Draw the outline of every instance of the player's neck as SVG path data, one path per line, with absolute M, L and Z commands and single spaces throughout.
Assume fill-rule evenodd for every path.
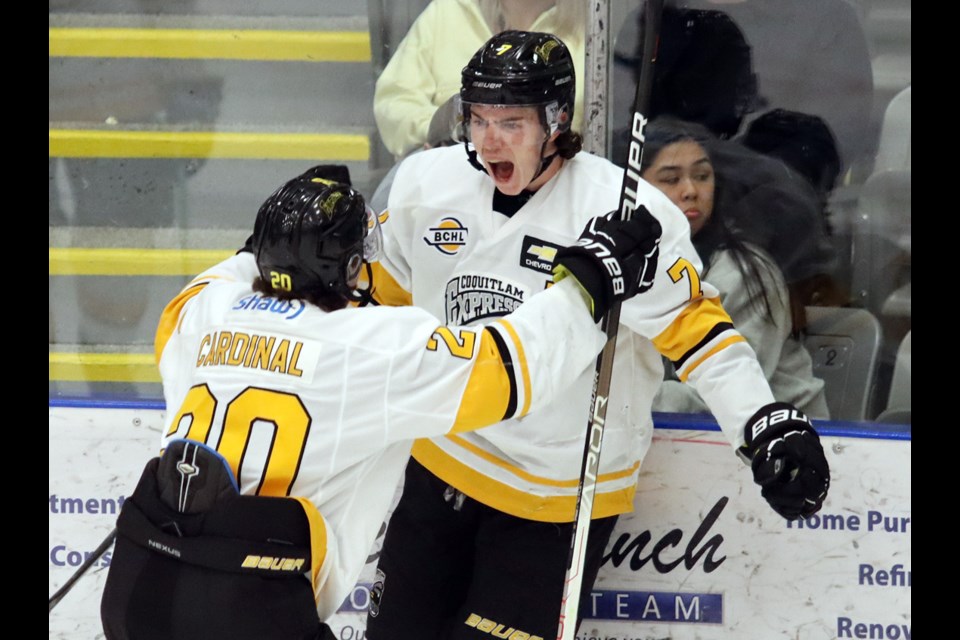
M 538 190 L 557 174 L 565 161 L 559 154 L 556 154 L 546 169 L 534 180 L 526 187 L 526 190 L 534 192 Z

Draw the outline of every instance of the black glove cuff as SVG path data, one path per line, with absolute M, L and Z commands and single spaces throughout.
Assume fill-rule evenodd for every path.
M 749 464 L 760 447 L 790 431 L 808 431 L 817 435 L 809 418 L 802 412 L 791 404 L 784 402 L 775 402 L 764 406 L 755 413 L 747 422 L 744 433 L 745 443 L 738 449 L 738 454 L 745 463 Z
M 593 317 L 595 322 L 599 322 L 603 317 L 609 308 L 609 301 L 606 278 L 598 272 L 595 258 L 590 254 L 575 246 L 560 250 L 555 258 L 555 262 L 564 266 L 578 281 L 581 287 L 588 292 L 593 300 Z

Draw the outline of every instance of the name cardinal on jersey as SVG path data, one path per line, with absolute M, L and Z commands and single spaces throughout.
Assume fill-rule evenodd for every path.
M 208 333 L 201 338 L 196 367 L 229 366 L 259 369 L 302 378 L 304 372 L 297 366 L 304 346 L 303 342 L 270 335 L 261 335 L 227 331 Z

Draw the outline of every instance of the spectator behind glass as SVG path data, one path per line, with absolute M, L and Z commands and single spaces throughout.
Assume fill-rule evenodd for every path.
M 831 133 L 821 118 L 804 113 L 773 110 L 754 120 L 746 136 L 737 137 L 745 120 L 760 104 L 750 48 L 740 28 L 722 11 L 664 6 L 660 45 L 651 92 L 650 118 L 669 117 L 701 124 L 713 134 L 710 157 L 723 185 L 723 209 L 740 231 L 775 260 L 786 279 L 795 302 L 794 330 L 805 329 L 804 305 L 847 305 L 850 296 L 836 284 L 837 254 L 827 216 L 826 201 L 840 167 Z M 628 21 L 618 40 L 615 53 L 615 101 L 615 109 L 628 109 L 632 99 L 623 96 L 624 85 L 634 92 L 637 56 L 628 39 L 637 44 L 636 22 Z M 611 158 L 623 166 L 630 130 L 621 128 L 614 131 Z M 615 122 L 629 122 L 624 111 Z
M 813 418 L 829 419 L 823 381 L 813 376 L 811 358 L 793 328 L 791 306 L 793 302 L 783 275 L 773 259 L 759 247 L 746 240 L 731 224 L 716 197 L 724 184 L 717 179 L 708 149 L 711 133 L 702 125 L 669 119 L 651 121 L 647 128 L 641 175 L 648 182 L 662 191 L 683 211 L 689 222 L 693 243 L 704 263 L 703 277 L 719 288 L 722 306 L 729 312 L 736 327 L 754 349 L 775 397 L 795 405 Z M 707 406 L 693 387 L 673 378 L 665 381 L 653 405 L 655 410 L 673 412 L 709 412 Z M 673 372 L 667 361 L 667 370 Z
M 745 133 L 738 138 L 745 146 L 758 152 L 781 159 L 788 165 L 807 179 L 819 194 L 823 208 L 827 206 L 829 196 L 835 186 L 840 173 L 841 161 L 838 155 L 836 141 L 828 125 L 818 116 L 782 109 L 774 109 L 751 121 Z
M 433 0 L 418 17 L 396 49 L 376 83 L 374 99 L 374 114 L 381 137 L 387 149 L 398 158 L 416 149 L 445 144 L 452 140 L 458 114 L 454 98 L 459 93 L 462 66 L 493 34 L 509 29 L 549 32 L 559 36 L 567 45 L 573 56 L 577 76 L 583 78 L 585 5 L 579 0 Z M 583 106 L 583 89 L 578 83 L 574 111 L 574 129 L 581 129 Z
M 838 252 L 821 196 L 807 180 L 781 160 L 757 152 L 736 141 L 712 140 L 708 149 L 723 188 L 717 195 L 717 201 L 728 217 L 746 238 L 769 253 L 780 268 L 796 301 L 794 323 L 795 331 L 802 331 L 807 327 L 802 306 L 847 306 L 850 302 L 849 294 L 836 281 Z
M 649 118 L 668 115 L 688 121 L 701 123 L 721 139 L 730 139 L 738 133 L 745 117 L 759 106 L 756 77 L 753 71 L 750 47 L 743 33 L 727 15 L 721 11 L 680 9 L 668 3 L 662 11 L 659 46 L 650 95 Z M 638 79 L 637 74 L 643 46 L 643 6 L 628 17 L 616 40 L 613 57 L 613 82 L 614 110 L 612 116 L 615 127 L 628 122 Z
M 872 122 L 873 74 L 865 34 L 854 7 L 846 0 L 677 0 L 664 9 L 665 21 L 669 10 L 684 12 L 687 18 L 684 29 L 689 33 L 697 29 L 689 24 L 690 10 L 719 11 L 728 16 L 745 38 L 752 55 L 752 71 L 756 76 L 757 97 L 744 124 L 770 110 L 781 109 L 821 117 L 835 137 L 841 164 L 838 173 L 843 174 L 860 162 L 872 161 L 877 141 L 877 130 Z M 632 61 L 642 45 L 642 29 L 637 27 L 643 14 L 642 3 L 625 21 L 615 44 L 614 90 L 618 113 L 625 113 L 631 103 L 636 63 Z M 678 37 L 664 28 L 660 44 L 666 52 L 672 48 L 670 40 Z M 694 121 L 705 122 L 693 114 L 675 110 L 659 112 Z M 710 45 L 704 44 L 696 49 L 712 57 Z M 712 130 L 722 137 L 729 137 L 711 126 Z M 657 64 L 670 61 L 661 56 Z M 708 30 L 699 29 L 698 39 Z

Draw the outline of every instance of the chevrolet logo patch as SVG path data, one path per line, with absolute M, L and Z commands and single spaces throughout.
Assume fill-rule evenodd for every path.
M 519 265 L 548 275 L 552 275 L 553 261 L 557 252 L 562 247 L 559 245 L 526 235 L 523 240 Z

